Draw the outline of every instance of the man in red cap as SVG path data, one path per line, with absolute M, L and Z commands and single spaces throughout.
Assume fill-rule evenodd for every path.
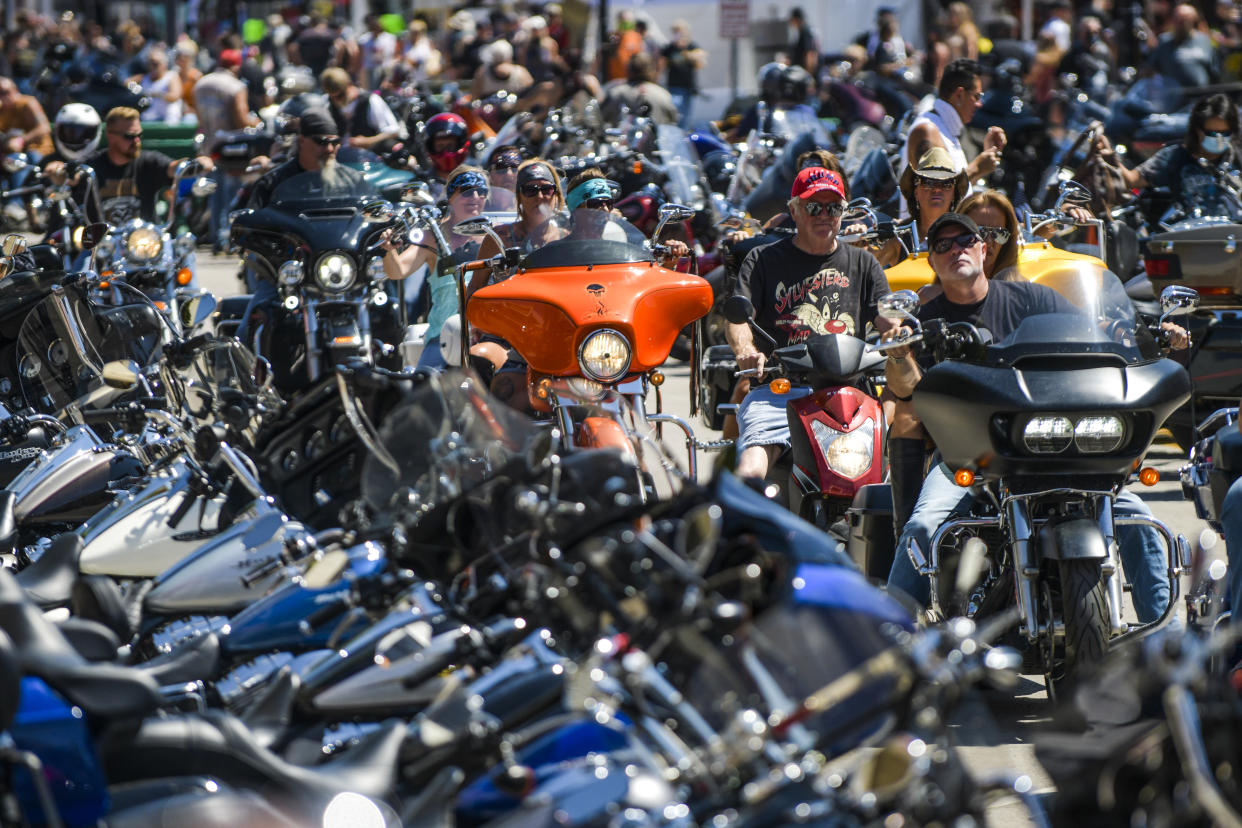
M 797 232 L 791 237 L 751 250 L 740 269 L 737 293 L 753 302 L 756 324 L 775 340 L 778 348 L 798 343 L 820 334 L 841 333 L 863 338 L 869 320 L 883 331 L 890 325 L 877 314 L 877 301 L 889 291 L 884 271 L 871 252 L 837 241 L 846 202 L 845 184 L 837 173 L 822 167 L 807 167 L 797 174 L 788 206 Z M 785 410 L 788 401 L 812 393 L 809 387 L 795 387 L 785 394 L 776 395 L 760 383 L 744 399 L 737 413 L 739 431 L 737 475 L 764 478 L 770 465 L 791 442 Z M 731 323 L 726 331 L 740 369 L 754 369 L 762 376 L 766 357 L 756 346 L 749 325 Z
M 194 92 L 199 131 L 204 137 L 204 147 L 209 153 L 215 149 L 218 135 L 249 126 L 260 126 L 260 120 L 249 111 L 247 87 L 240 77 L 242 53 L 235 49 L 225 49 L 220 53 L 215 70 L 202 77 L 195 85 Z M 227 241 L 227 210 L 241 184 L 239 175 L 225 174 L 221 169 L 217 174 L 217 191 L 213 195 L 212 216 L 213 248 L 222 249 Z

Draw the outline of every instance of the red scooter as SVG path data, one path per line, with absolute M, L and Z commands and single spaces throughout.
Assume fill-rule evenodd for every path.
M 781 376 L 769 382 L 775 393 L 788 393 L 795 387 L 811 387 L 812 394 L 790 400 L 786 408 L 790 429 L 791 448 L 771 467 L 768 478 L 784 488 L 790 511 L 826 530 L 843 517 L 861 486 L 883 482 L 886 470 L 884 451 L 886 426 L 880 402 L 863 387 L 866 376 L 885 362 L 883 354 L 867 352 L 864 341 L 844 333 L 826 333 L 786 347 L 775 348 L 776 342 L 753 322 L 754 307 L 746 297 L 732 296 L 724 304 L 725 318 L 733 324 L 749 324 L 758 339 L 765 340 L 772 349 L 770 360 Z

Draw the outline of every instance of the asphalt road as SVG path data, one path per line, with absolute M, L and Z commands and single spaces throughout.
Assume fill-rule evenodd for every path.
M 954 726 L 959 749 L 968 766 L 978 774 L 1007 770 L 1028 775 L 1035 792 L 1050 793 L 1053 789 L 1051 779 L 1035 758 L 1032 738 L 1050 719 L 1050 708 L 1041 677 L 1027 676 L 1008 694 L 989 693 L 987 709 L 977 705 L 964 712 Z M 1177 472 L 1186 459 L 1163 432 L 1148 454 L 1146 464 L 1160 470 L 1160 482 L 1152 487 L 1136 486 L 1141 497 L 1170 528 L 1194 541 L 1206 526 L 1196 516 L 1192 505 L 1183 498 Z M 236 256 L 216 256 L 201 247 L 198 262 L 200 283 L 221 298 L 239 292 Z M 665 410 L 689 418 L 689 368 L 682 363 L 668 366 L 663 390 Z M 989 825 L 1014 826 L 1029 824 L 1024 811 L 1015 803 L 999 802 L 988 811 Z M 664 440 L 670 454 L 684 460 L 685 446 L 676 429 L 665 427 Z M 720 433 L 710 431 L 697 419 L 693 423 L 700 440 L 718 440 Z M 700 477 L 710 476 L 715 455 L 699 455 Z M 1217 544 L 1217 555 L 1223 555 L 1223 544 Z

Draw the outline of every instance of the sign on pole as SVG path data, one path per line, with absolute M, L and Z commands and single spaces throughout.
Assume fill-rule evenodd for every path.
M 725 39 L 744 38 L 750 35 L 750 0 L 719 0 L 719 12 L 720 38 Z

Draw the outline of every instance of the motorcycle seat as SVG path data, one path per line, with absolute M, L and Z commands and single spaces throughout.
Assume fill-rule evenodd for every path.
M 291 764 L 262 746 L 240 719 L 217 710 L 202 714 L 149 718 L 137 729 L 104 746 L 104 761 L 110 781 L 125 781 L 150 777 L 154 768 L 164 775 L 206 775 L 244 788 L 277 787 L 302 802 L 321 802 L 340 792 L 353 792 L 379 799 L 391 792 L 397 778 L 399 754 L 407 732 L 407 724 L 393 719 L 355 745 L 339 759 L 309 768 Z
M 84 547 L 83 539 L 75 533 L 64 533 L 57 537 L 37 560 L 19 572 L 16 577 L 27 597 L 42 609 L 49 609 L 68 605 L 79 571 L 79 560 Z
M 219 638 L 215 633 L 206 633 L 181 643 L 173 650 L 142 663 L 135 668 L 149 676 L 160 686 L 165 686 L 214 678 L 219 671 L 221 660 L 221 646 Z
M 112 718 L 145 714 L 159 708 L 163 702 L 158 687 L 151 679 L 138 671 L 117 664 L 88 662 L 73 647 L 65 636 L 25 594 L 15 577 L 7 571 L 0 571 L 0 626 L 13 640 L 23 672 L 41 678 L 72 703 L 82 708 L 87 714 Z
M 302 684 L 299 675 L 287 666 L 281 668 L 272 679 L 267 688 L 243 717 L 243 721 L 253 734 L 258 744 L 270 749 L 283 736 L 292 719 L 292 711 Z

